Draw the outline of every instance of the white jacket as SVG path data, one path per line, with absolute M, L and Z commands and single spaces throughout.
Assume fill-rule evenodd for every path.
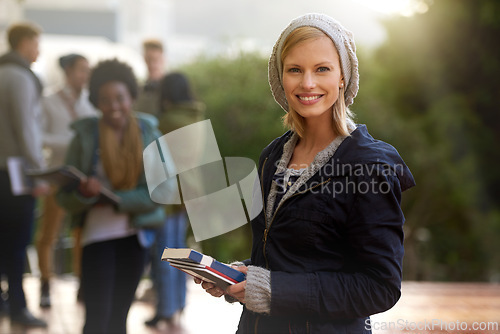
M 72 93 L 70 88 L 67 86 L 50 95 L 44 97 L 42 103 L 42 110 L 43 144 L 45 149 L 49 150 L 48 159 L 49 166 L 58 166 L 63 164 L 68 146 L 73 136 L 73 132 L 70 128 L 70 124 L 78 119 L 97 115 L 97 111 L 93 106 L 88 99 L 88 92 L 83 90 L 78 99 L 73 103 Z M 73 111 L 69 108 L 73 104 Z

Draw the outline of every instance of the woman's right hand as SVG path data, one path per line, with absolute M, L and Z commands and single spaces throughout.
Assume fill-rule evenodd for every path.
M 223 290 L 212 283 L 202 281 L 201 279 L 195 277 L 193 281 L 197 284 L 201 284 L 202 288 L 205 289 L 206 292 L 213 296 L 218 298 L 219 297 L 223 296 L 225 294 Z
M 78 190 L 84 197 L 94 197 L 99 195 L 101 190 L 101 185 L 98 179 L 94 177 L 89 177 L 86 179 L 81 181 Z

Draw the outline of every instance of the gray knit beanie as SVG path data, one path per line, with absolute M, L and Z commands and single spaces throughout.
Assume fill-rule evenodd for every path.
M 346 106 L 351 105 L 358 91 L 359 85 L 358 60 L 356 54 L 356 48 L 352 33 L 344 28 L 338 21 L 324 14 L 311 13 L 304 15 L 293 20 L 283 31 L 273 47 L 273 51 L 269 60 L 268 69 L 268 78 L 272 93 L 276 101 L 288 113 L 288 105 L 282 83 L 282 71 L 281 54 L 284 42 L 290 33 L 299 27 L 308 26 L 317 28 L 325 33 L 334 43 L 339 53 L 341 66 L 345 84 L 345 102 Z

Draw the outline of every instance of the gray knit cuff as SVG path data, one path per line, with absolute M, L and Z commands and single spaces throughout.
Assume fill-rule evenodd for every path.
M 248 266 L 247 279 L 245 294 L 246 308 L 254 312 L 259 313 L 270 314 L 271 296 L 271 272 L 268 270 L 260 267 L 252 266 Z

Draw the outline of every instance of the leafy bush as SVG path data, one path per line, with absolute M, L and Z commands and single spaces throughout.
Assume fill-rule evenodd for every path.
M 280 119 L 284 112 L 273 99 L 267 80 L 267 59 L 258 54 L 252 53 L 242 53 L 235 57 L 230 58 L 221 56 L 214 58 L 201 57 L 181 70 L 189 77 L 198 98 L 207 105 L 207 118 L 211 121 L 222 157 L 244 157 L 251 158 L 257 164 L 262 149 L 266 146 L 276 137 L 282 134 L 284 130 Z M 248 224 L 224 235 L 202 242 L 203 250 L 224 261 L 241 260 L 249 258 L 251 249 L 251 232 L 250 225 Z

